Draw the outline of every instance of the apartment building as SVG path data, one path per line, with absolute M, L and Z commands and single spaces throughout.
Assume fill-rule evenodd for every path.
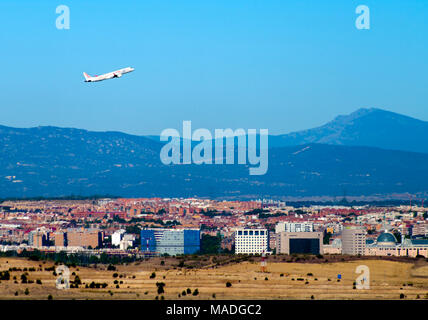
M 58 232 L 54 234 L 55 246 L 63 247 L 61 246 L 76 247 L 96 248 L 102 246 L 103 234 L 100 230 L 92 228 L 70 228 L 63 232 Z
M 365 255 L 366 237 L 366 229 L 359 227 L 347 227 L 342 230 L 342 254 L 357 255 Z
M 49 233 L 46 229 L 42 228 L 40 228 L 29 232 L 28 237 L 28 243 L 30 246 L 39 247 L 48 246 L 49 244 Z

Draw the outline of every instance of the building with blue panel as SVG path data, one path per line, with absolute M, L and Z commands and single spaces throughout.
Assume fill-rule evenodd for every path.
M 162 255 L 167 254 L 173 256 L 181 254 L 194 254 L 200 250 L 200 229 L 174 229 L 152 228 L 141 229 L 141 249 L 143 253 Z

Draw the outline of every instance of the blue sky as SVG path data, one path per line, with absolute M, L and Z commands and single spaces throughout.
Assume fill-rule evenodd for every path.
M 191 120 L 194 128 L 267 128 L 271 134 L 285 133 L 321 125 L 339 114 L 347 114 L 361 107 L 378 107 L 428 121 L 428 40 L 428 2 L 419 0 L 398 1 L 388 0 L 365 1 L 269 0 L 146 1 L 2 0 L 0 4 L 0 53 L 2 73 L 0 80 L 0 124 L 19 127 L 46 125 L 81 128 L 100 131 L 113 130 L 136 134 L 159 134 L 165 128 L 181 128 L 182 120 Z M 136 71 L 121 78 L 97 83 L 83 83 L 83 70 L 93 76 L 127 66 L 135 67 Z M 69 5 L 72 25 L 69 31 L 55 29 L 56 7 L 61 4 Z M 371 30 L 359 30 L 355 28 L 356 8 L 360 3 L 370 7 Z

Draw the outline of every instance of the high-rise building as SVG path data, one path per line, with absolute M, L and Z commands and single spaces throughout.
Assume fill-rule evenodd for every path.
M 364 228 L 358 227 L 347 227 L 342 230 L 342 254 L 357 255 L 365 255 L 366 236 L 366 232 Z
M 142 252 L 160 255 L 166 254 L 174 256 L 180 254 L 192 254 L 198 252 L 200 249 L 200 229 L 174 229 L 152 228 L 141 229 L 141 248 Z
M 235 230 L 235 254 L 261 254 L 268 251 L 268 229 L 249 229 L 244 228 Z
M 315 254 L 315 255 L 323 253 L 323 234 L 320 232 L 281 232 L 276 234 L 277 240 L 277 253 L 288 254 L 300 253 L 305 254 Z

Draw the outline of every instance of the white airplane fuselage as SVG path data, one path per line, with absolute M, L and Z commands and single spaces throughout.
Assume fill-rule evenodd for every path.
M 85 78 L 85 82 L 96 82 L 114 78 L 119 78 L 124 74 L 134 71 L 135 69 L 131 67 L 127 67 L 127 68 L 120 69 L 112 72 L 101 75 L 91 76 L 84 72 L 83 74 Z

